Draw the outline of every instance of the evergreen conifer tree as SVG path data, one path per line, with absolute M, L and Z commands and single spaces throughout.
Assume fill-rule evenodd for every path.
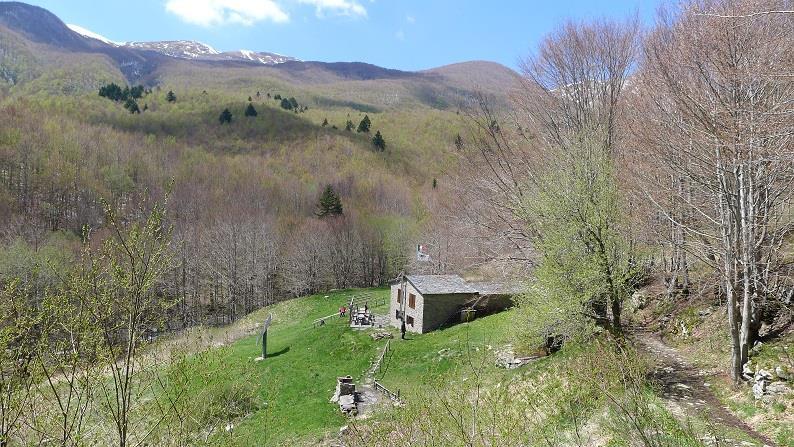
M 233 115 L 232 114 L 228 108 L 227 108 L 220 114 L 219 119 L 219 121 L 221 125 L 225 123 L 231 123 Z
M 141 99 L 144 93 L 144 88 L 141 84 L 137 86 L 133 87 L 130 90 L 130 96 L 134 99 Z
M 134 99 L 130 97 L 126 101 L 124 105 L 124 108 L 128 110 L 131 114 L 137 113 L 141 113 L 139 107 L 137 103 Z
M 352 131 L 355 126 L 351 120 L 347 120 L 345 127 L 345 130 L 348 131 Z
M 380 151 L 385 151 L 386 147 L 386 143 L 380 132 L 381 131 L 377 131 L 375 136 L 373 137 L 372 142 L 375 147 Z
M 365 115 L 358 127 L 357 132 L 362 133 L 360 132 L 369 133 L 370 130 L 371 122 L 368 116 L 369 115 Z
M 176 102 L 176 96 L 173 91 L 169 91 L 166 96 L 166 100 L 169 102 Z
M 320 197 L 317 207 L 316 215 L 321 218 L 328 216 L 340 215 L 343 214 L 343 207 L 340 199 L 331 185 L 327 185 Z
M 325 118 L 322 124 L 322 127 L 326 127 L 328 125 L 328 121 L 327 118 Z
M 102 86 L 99 90 L 99 96 L 107 98 L 114 101 L 121 101 L 124 97 L 124 93 L 120 86 L 114 83 L 112 83 Z
M 249 103 L 244 113 L 246 117 L 256 117 L 258 114 L 252 103 Z

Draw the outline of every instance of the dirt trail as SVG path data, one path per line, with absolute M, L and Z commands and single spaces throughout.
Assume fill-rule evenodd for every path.
M 675 349 L 665 344 L 658 335 L 642 328 L 632 330 L 632 336 L 641 348 L 654 358 L 656 367 L 654 373 L 654 378 L 660 386 L 662 397 L 689 416 L 697 415 L 702 416 L 706 415 L 711 423 L 734 428 L 744 432 L 749 438 L 754 439 L 755 443 L 730 439 L 721 439 L 713 438 L 705 441 L 707 445 L 724 446 L 748 446 L 753 445 L 771 447 L 777 447 L 775 443 L 751 427 L 728 410 L 717 398 L 706 383 L 707 373 L 699 370 L 686 361 Z

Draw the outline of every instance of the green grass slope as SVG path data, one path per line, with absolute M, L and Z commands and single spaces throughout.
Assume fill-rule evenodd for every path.
M 296 299 L 274 305 L 253 314 L 234 326 L 247 327 L 273 313 L 273 322 L 268 337 L 268 358 L 260 363 L 254 360 L 260 354 L 259 335 L 247 336 L 229 344 L 191 355 L 185 362 L 171 366 L 172 370 L 188 371 L 191 378 L 187 391 L 193 413 L 190 439 L 195 443 L 202 436 L 212 445 L 315 445 L 337 434 L 340 427 L 350 422 L 330 400 L 338 376 L 351 375 L 358 383 L 385 345 L 384 341 L 373 341 L 369 331 L 356 331 L 347 327 L 347 319 L 332 316 L 324 326 L 312 327 L 314 320 L 334 313 L 353 296 L 362 291 L 350 290 Z M 431 392 L 440 381 L 453 382 L 462 380 L 468 372 L 469 350 L 483 352 L 506 340 L 512 313 L 507 312 L 424 335 L 411 335 L 408 340 L 400 340 L 395 328 L 386 328 L 395 335 L 378 379 L 392 389 L 400 389 L 407 400 L 417 400 Z M 500 369 L 490 363 L 486 368 L 491 384 L 510 377 L 514 372 Z M 370 289 L 374 297 L 388 297 L 388 289 Z M 385 406 L 380 408 L 387 413 L 400 410 Z M 388 312 L 387 306 L 375 309 L 379 314 Z
M 246 320 L 263 320 L 267 314 L 273 313 L 273 322 L 268 335 L 268 358 L 260 363 L 254 360 L 261 352 L 258 335 L 246 337 L 230 345 L 213 349 L 208 353 L 192 357 L 180 367 L 190 371 L 209 370 L 212 374 L 200 374 L 190 384 L 189 394 L 195 397 L 195 404 L 214 409 L 200 416 L 201 422 L 217 422 L 210 444 L 239 445 L 290 445 L 294 443 L 313 443 L 345 424 L 345 418 L 329 400 L 333 393 L 338 376 L 351 375 L 359 381 L 384 342 L 376 342 L 365 332 L 349 330 L 346 318 L 332 317 L 325 326 L 312 327 L 313 320 L 335 313 L 357 291 L 345 291 L 290 300 L 261 310 Z M 234 414 L 234 408 L 245 409 L 246 398 L 233 401 L 218 400 L 219 396 L 242 396 L 246 394 L 255 396 L 247 409 L 251 414 Z M 387 296 L 388 290 L 377 289 L 375 295 Z M 231 423 L 235 426 L 226 432 L 226 423 Z M 236 420 L 228 417 L 242 416 Z
M 340 427 L 350 427 L 342 440 L 347 445 L 581 445 L 584 438 L 602 445 L 635 445 L 639 431 L 652 436 L 663 446 L 700 446 L 704 435 L 741 439 L 741 434 L 724 427 L 711 426 L 699 418 L 679 420 L 657 396 L 654 384 L 646 381 L 652 365 L 635 356 L 630 348 L 617 349 L 607 335 L 586 342 L 569 344 L 560 352 L 519 369 L 507 370 L 496 367 L 495 358 L 516 333 L 517 313 L 508 311 L 421 335 L 410 334 L 407 340 L 400 340 L 395 328 L 386 328 L 396 337 L 376 379 L 392 390 L 400 390 L 404 406 L 380 405 L 364 419 L 348 419 L 330 401 L 338 376 L 350 375 L 359 383 L 387 342 L 373 340 L 369 332 L 348 329 L 347 320 L 333 314 L 353 296 L 366 292 L 373 297 L 388 297 L 388 289 L 344 290 L 290 300 L 264 308 L 225 328 L 197 328 L 154 344 L 145 356 L 160 362 L 138 374 L 157 376 L 156 385 L 139 398 L 133 419 L 146 421 L 156 429 L 146 441 L 149 445 L 298 446 L 338 444 Z M 112 424 L 98 413 L 90 417 L 92 432 L 86 441 L 104 445 L 112 439 Z M 274 319 L 268 335 L 268 359 L 259 361 L 258 327 L 269 313 Z M 158 413 L 176 399 L 179 411 L 158 423 Z M 314 327 L 312 321 L 327 316 L 326 325 Z M 375 310 L 382 314 L 388 311 L 385 305 Z M 470 427 L 478 427 L 472 436 Z

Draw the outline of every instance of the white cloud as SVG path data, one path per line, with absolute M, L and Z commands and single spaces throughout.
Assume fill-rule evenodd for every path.
M 407 23 L 412 24 L 414 24 L 416 21 L 415 17 L 410 15 L 407 15 L 406 18 Z
M 403 30 L 400 30 L 395 33 L 395 37 L 399 40 L 401 41 L 405 41 L 405 34 Z
M 289 22 L 289 15 L 273 0 L 167 0 L 165 4 L 166 10 L 176 15 L 186 22 L 203 26 L 210 26 L 230 24 L 238 24 L 249 26 L 260 21 L 267 20 L 277 23 Z
M 301 3 L 315 6 L 317 17 L 324 17 L 330 15 L 337 15 L 355 17 L 367 17 L 367 10 L 359 3 L 355 0 L 297 0 Z

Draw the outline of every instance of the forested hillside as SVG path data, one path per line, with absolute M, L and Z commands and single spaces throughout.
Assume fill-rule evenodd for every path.
M 77 34 L 46 10 L 15 2 L 0 2 L 0 311 L 0 445 L 206 445 L 645 446 L 794 446 L 793 334 L 794 64 L 794 15 L 787 0 L 694 0 L 661 7 L 651 24 L 636 18 L 561 21 L 521 62 L 521 76 L 500 64 L 476 60 L 412 73 L 358 62 L 262 61 L 215 54 L 196 58 L 169 55 L 168 42 L 118 44 Z M 461 287 L 431 291 L 381 288 L 406 274 L 460 274 Z M 360 417 L 348 417 L 328 402 L 336 378 L 348 375 L 360 386 Z M 451 308 L 437 331 L 407 330 L 406 306 L 419 313 Z M 500 314 L 486 306 L 490 294 L 508 303 Z M 462 295 L 460 305 L 433 304 Z M 467 286 L 475 283 L 493 286 L 491 293 Z M 364 314 L 371 326 L 353 320 Z
M 6 254 L 0 275 L 6 278 L 37 265 L 42 276 L 49 276 L 43 254 L 50 247 L 72 247 L 63 255 L 76 261 L 81 241 L 105 238 L 105 205 L 127 219 L 135 219 L 153 203 L 168 197 L 168 220 L 174 228 L 176 265 L 163 280 L 168 293 L 186 298 L 174 323 L 228 322 L 274 300 L 330 288 L 381 285 L 402 269 L 425 218 L 427 201 L 432 197 L 460 125 L 459 111 L 476 86 L 437 74 L 400 72 L 362 64 L 288 63 L 276 68 L 152 57 L 157 69 L 135 77 L 115 64 L 119 57 L 91 51 L 99 42 L 83 45 L 58 37 L 72 32 L 59 27 L 53 15 L 49 28 L 26 28 L 13 21 L 3 28 L 3 121 L 0 125 L 0 162 L 3 250 Z M 100 88 L 111 85 L 143 85 L 146 92 L 130 104 L 98 95 Z M 321 191 L 329 184 L 344 205 L 340 215 L 319 219 L 316 215 Z M 488 69 L 504 72 L 502 83 L 516 74 L 496 64 Z M 232 115 L 229 123 L 219 122 L 219 115 L 227 108 Z M 366 116 L 370 128 L 359 128 Z M 382 144 L 372 144 L 379 131 Z

